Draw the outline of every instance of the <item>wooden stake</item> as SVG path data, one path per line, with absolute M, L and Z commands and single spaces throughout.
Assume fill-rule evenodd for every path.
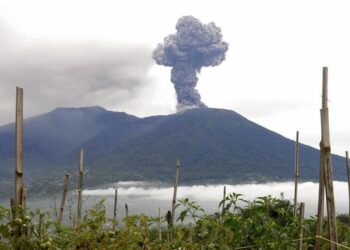
M 118 190 L 116 187 L 115 191 L 114 202 L 113 218 L 114 223 L 113 224 L 113 231 L 115 231 L 117 215 L 117 200 L 118 194 Z
M 347 150 L 346 152 L 346 165 L 347 171 L 348 183 L 348 187 L 349 203 L 349 215 L 348 213 L 349 219 L 349 225 L 350 223 L 350 168 L 349 155 Z
M 23 89 L 18 87 L 16 89 L 16 129 L 15 134 L 16 132 L 15 139 L 16 144 L 15 149 L 15 185 L 15 196 L 14 201 L 16 205 L 18 205 L 22 206 L 23 198 L 22 200 L 23 182 Z
M 170 210 L 168 210 L 165 217 L 168 225 L 168 241 L 171 241 L 172 239 L 172 227 L 171 223 L 172 219 L 172 215 Z
M 11 212 L 12 220 L 15 220 L 16 216 L 15 211 L 15 202 L 14 198 L 10 198 L 10 206 Z
M 22 198 L 22 203 L 21 201 L 22 205 L 22 206 L 25 210 L 27 203 L 27 188 L 23 187 L 22 190 L 21 194 Z
M 128 206 L 125 202 L 125 217 L 128 217 L 129 212 L 128 207 Z
M 161 221 L 161 208 L 158 208 L 158 217 L 159 221 L 158 224 L 159 238 L 160 242 L 162 240 L 162 236 Z
M 59 214 L 58 221 L 59 225 L 60 224 L 62 223 L 64 208 L 67 194 L 68 188 L 68 183 L 70 175 L 67 172 L 64 178 L 63 191 L 61 203 Z
M 188 240 L 191 244 L 193 241 L 193 227 L 192 222 L 189 222 L 189 227 L 188 229 L 189 233 Z
M 84 152 L 82 148 L 81 147 L 80 151 L 79 171 L 78 172 L 78 195 L 77 212 L 77 226 L 79 226 L 81 222 L 82 201 L 83 180 L 83 164 Z
M 303 225 L 304 217 L 305 203 L 301 202 L 303 203 L 300 203 L 299 213 L 300 221 L 300 229 L 299 240 L 300 238 L 298 245 L 299 245 L 298 248 L 299 250 L 303 250 L 303 246 L 304 232 L 304 227 Z
M 336 225 L 335 208 L 334 195 L 333 182 L 332 165 L 331 156 L 330 135 L 329 124 L 328 99 L 328 68 L 324 66 L 323 71 L 322 106 L 321 115 L 321 119 L 322 137 L 320 145 L 320 150 L 323 160 L 322 159 L 323 166 L 322 166 L 324 173 L 324 185 L 326 192 L 327 213 L 329 234 L 330 246 L 331 250 L 337 249 L 337 234 Z
M 296 218 L 297 208 L 297 200 L 298 190 L 299 172 L 299 131 L 297 131 L 296 134 L 295 152 L 295 174 L 294 178 L 295 182 L 294 197 L 294 218 Z
M 44 220 L 45 214 L 41 212 L 39 216 L 38 229 L 38 235 L 40 240 L 42 240 L 44 235 L 43 236 L 44 228 Z
M 179 176 L 180 160 L 178 159 L 176 163 L 176 173 L 174 185 L 174 189 L 172 203 L 172 208 L 171 215 L 172 213 L 172 218 L 171 223 L 173 227 L 174 224 L 175 210 L 177 195 L 177 191 Z
M 222 217 L 225 213 L 225 206 L 226 192 L 226 186 L 224 186 L 223 191 L 223 196 L 222 211 Z

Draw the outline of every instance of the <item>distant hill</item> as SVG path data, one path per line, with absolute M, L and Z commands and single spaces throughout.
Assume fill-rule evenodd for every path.
M 58 108 L 49 113 L 26 119 L 24 124 L 24 155 L 25 159 L 26 175 L 32 176 L 43 170 L 53 171 L 51 167 L 61 162 L 63 158 L 86 142 L 99 135 L 104 131 L 113 129 L 116 127 L 128 127 L 126 126 L 139 118 L 122 113 L 109 112 L 100 107 L 91 107 L 89 108 Z M 14 149 L 14 123 L 0 127 L 0 161 L 4 160 L 13 165 Z M 1 164 L 1 170 L 3 173 L 0 178 L 7 176 L 9 171 L 12 173 L 13 168 L 7 164 Z
M 170 115 L 140 118 L 124 113 L 108 111 L 100 107 L 91 107 L 87 108 L 58 108 L 49 113 L 34 117 L 25 120 L 25 175 L 28 185 L 34 188 L 41 183 L 45 185 L 60 182 L 65 171 L 76 172 L 80 146 L 85 150 L 85 168 L 88 173 L 85 184 L 90 186 L 123 180 L 158 180 L 170 183 L 173 179 L 174 165 L 177 158 L 181 159 L 181 182 L 186 183 L 208 183 L 231 182 L 235 183 L 291 180 L 293 175 L 294 155 L 294 141 L 288 139 L 248 120 L 234 111 L 208 108 L 191 109 L 184 112 Z M 0 127 L 0 181 L 6 187 L 12 185 L 14 146 L 14 123 Z M 318 180 L 319 150 L 301 144 L 300 151 L 301 180 Z M 333 155 L 334 175 L 336 179 L 344 180 L 344 158 Z

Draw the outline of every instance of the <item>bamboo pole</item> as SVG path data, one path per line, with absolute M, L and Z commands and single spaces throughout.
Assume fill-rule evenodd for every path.
M 16 141 L 15 148 L 15 196 L 14 201 L 16 205 L 18 205 L 22 206 L 23 198 L 22 200 L 23 182 L 23 88 L 16 87 L 16 110 L 15 139 L 15 143 Z
M 346 164 L 347 172 L 348 184 L 348 188 L 349 204 L 349 215 L 348 213 L 349 219 L 349 225 L 350 223 L 350 168 L 349 155 L 347 150 L 346 152 Z
M 224 186 L 223 191 L 223 196 L 222 211 L 222 217 L 224 215 L 225 211 L 225 206 L 226 192 L 226 186 Z
M 329 122 L 328 99 L 328 68 L 324 66 L 323 71 L 323 104 L 322 108 L 324 113 L 323 118 L 323 131 L 324 135 L 323 137 L 324 141 L 323 142 L 324 151 L 325 176 L 324 174 L 325 180 L 326 197 L 327 205 L 327 210 L 329 234 L 329 239 L 333 242 L 337 242 L 336 218 L 335 213 L 335 204 L 334 197 L 333 178 L 332 167 L 331 154 L 330 135 Z M 331 249 L 337 249 L 336 243 L 331 243 Z
M 304 233 L 304 227 L 303 225 L 304 217 L 305 203 L 301 202 L 303 203 L 300 203 L 299 213 L 300 221 L 300 228 L 299 239 L 300 239 L 298 243 L 298 248 L 299 250 L 303 250 Z
M 299 131 L 297 131 L 296 134 L 295 151 L 295 171 L 294 179 L 295 183 L 294 194 L 294 218 L 296 218 L 297 210 L 297 204 L 298 190 L 299 172 Z
M 113 231 L 115 231 L 117 215 L 117 200 L 118 194 L 118 190 L 116 187 L 115 191 L 114 202 L 113 218 Z
M 324 66 L 323 71 L 322 104 L 321 117 L 322 135 L 322 139 L 320 144 L 321 152 L 323 159 L 324 180 L 324 184 L 326 192 L 326 197 L 328 225 L 330 245 L 331 250 L 337 249 L 337 233 L 336 226 L 335 207 L 334 196 L 333 179 L 332 166 L 331 155 L 330 136 L 329 123 L 328 100 L 328 68 Z
M 178 159 L 176 163 L 176 173 L 174 185 L 174 189 L 172 203 L 172 208 L 171 215 L 172 213 L 171 225 L 173 226 L 174 224 L 175 210 L 177 195 L 177 191 L 179 176 L 180 160 Z
M 169 239 L 171 242 L 173 239 L 174 227 L 175 211 L 176 201 L 177 191 L 177 187 L 179 183 L 179 177 L 180 165 L 180 161 L 178 158 L 176 161 L 176 169 L 174 185 L 174 189 L 173 198 L 171 204 L 171 211 L 172 212 L 168 211 L 167 216 L 168 225 Z
M 82 197 L 83 181 L 83 164 L 84 152 L 82 148 L 80 150 L 80 157 L 78 173 L 78 195 L 77 212 L 77 226 L 79 226 L 81 222 L 82 201 Z
M 68 183 L 70 175 L 67 172 L 64 178 L 63 191 L 61 203 L 59 214 L 58 221 L 59 224 L 63 223 L 62 222 L 63 215 L 65 203 L 68 189 Z

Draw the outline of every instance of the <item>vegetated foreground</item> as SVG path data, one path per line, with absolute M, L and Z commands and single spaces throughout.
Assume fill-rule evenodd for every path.
M 71 226 L 65 226 L 49 219 L 49 215 L 39 210 L 32 212 L 28 210 L 24 211 L 17 207 L 12 213 L 21 215 L 15 219 L 8 208 L 0 206 L 0 249 L 295 249 L 303 238 L 303 249 L 314 246 L 316 238 L 316 233 L 315 229 L 316 219 L 312 217 L 304 220 L 300 215 L 293 219 L 293 208 L 290 201 L 282 198 L 278 199 L 267 196 L 258 198 L 252 202 L 246 201 L 240 194 L 232 193 L 219 203 L 220 212 L 213 214 L 208 214 L 197 204 L 187 199 L 179 200 L 177 206 L 178 213 L 177 224 L 173 227 L 167 223 L 167 218 L 159 217 L 153 218 L 144 214 L 127 216 L 120 222 L 107 218 L 103 199 L 93 209 L 87 210 L 81 223 L 77 226 L 75 215 L 71 217 Z M 350 236 L 349 217 L 340 214 L 337 221 L 338 233 L 338 242 L 345 246 L 350 246 Z M 330 244 L 326 241 L 322 242 L 324 249 L 328 249 Z M 327 222 L 324 226 L 324 238 L 327 238 Z M 116 225 L 115 230 L 112 225 Z

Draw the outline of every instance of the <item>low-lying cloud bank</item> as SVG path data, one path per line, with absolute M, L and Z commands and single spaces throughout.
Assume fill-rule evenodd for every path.
M 84 190 L 83 194 L 87 196 L 104 197 L 106 198 L 114 196 L 114 187 L 118 187 L 118 193 L 119 195 L 131 200 L 136 197 L 141 197 L 146 201 L 170 201 L 172 198 L 173 187 L 161 187 L 144 182 L 120 182 L 110 188 L 89 190 Z M 227 193 L 235 192 L 243 195 L 245 199 L 252 200 L 257 197 L 270 195 L 274 197 L 281 197 L 282 194 L 285 199 L 293 200 L 294 194 L 294 183 L 290 182 L 284 182 L 282 183 L 252 184 L 234 185 L 226 185 Z M 211 210 L 208 206 L 218 205 L 222 198 L 223 192 L 223 185 L 208 185 L 180 186 L 178 189 L 178 199 L 188 198 L 197 202 L 202 206 Z M 308 215 L 315 214 L 317 209 L 318 189 L 318 183 L 309 182 L 299 183 L 298 195 L 299 197 L 298 202 L 305 202 L 306 206 L 306 211 Z M 335 181 L 334 184 L 337 214 L 347 212 L 348 200 L 347 196 L 348 188 L 347 183 Z

